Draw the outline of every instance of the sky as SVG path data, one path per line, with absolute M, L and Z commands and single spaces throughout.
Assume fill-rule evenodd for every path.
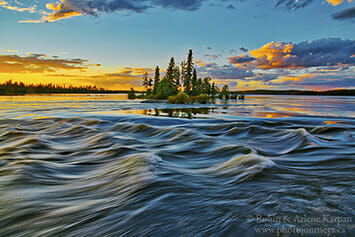
M 210 77 L 221 87 L 227 84 L 233 90 L 270 89 L 328 90 L 333 89 L 355 89 L 355 1 L 351 0 L 51 0 L 0 0 L 0 83 L 10 80 L 36 84 L 40 83 L 69 84 L 77 86 L 90 85 L 116 90 L 133 88 L 142 89 L 141 77 L 146 72 L 153 76 L 153 70 L 157 66 L 163 69 L 167 67 L 170 57 L 174 57 L 177 63 L 185 60 L 189 49 L 193 49 L 195 66 L 200 77 Z

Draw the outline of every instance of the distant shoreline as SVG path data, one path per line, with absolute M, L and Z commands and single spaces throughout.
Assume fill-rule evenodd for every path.
M 248 94 L 254 94 L 275 95 L 305 95 L 332 96 L 355 96 L 355 89 L 340 89 L 338 90 L 318 91 L 311 91 L 291 90 L 257 90 L 237 91 L 231 93 Z
M 232 91 L 229 93 L 233 94 L 258 95 L 299 95 L 322 96 L 355 96 L 355 90 L 351 89 L 347 90 L 339 90 L 317 91 L 311 91 L 289 90 L 258 90 L 236 91 Z M 110 91 L 102 91 L 80 92 L 75 91 L 57 92 L 51 92 L 45 91 L 47 92 L 25 93 L 13 93 L 15 94 L 7 93 L 9 94 L 0 93 L 0 96 L 15 96 L 28 95 L 61 94 L 127 94 L 130 90 L 114 90 Z M 142 91 L 134 91 L 137 93 L 145 93 Z

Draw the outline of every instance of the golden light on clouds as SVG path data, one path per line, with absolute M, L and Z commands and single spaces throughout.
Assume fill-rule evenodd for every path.
M 52 12 L 48 12 L 45 10 L 41 10 L 40 12 L 42 16 L 41 19 L 33 20 L 23 20 L 17 22 L 21 23 L 43 23 L 52 22 L 67 18 L 70 18 L 74 16 L 79 16 L 84 14 L 69 8 L 70 4 L 69 3 L 68 5 L 66 0 L 62 0 L 59 2 L 51 3 L 47 3 L 46 5 L 46 9 L 51 11 Z M 34 9 L 33 7 L 33 12 L 30 13 L 34 13 Z
M 114 90 L 127 90 L 131 88 L 134 88 L 139 90 L 143 90 L 142 81 L 142 75 L 145 73 L 151 74 L 153 72 L 153 68 L 143 68 L 139 67 L 135 68 L 127 67 L 120 67 L 113 72 L 90 73 L 92 75 L 88 75 L 79 79 L 80 81 L 90 83 L 106 88 Z
M 277 68 L 284 67 L 284 61 L 288 59 L 286 58 L 292 57 L 290 53 L 291 53 L 294 46 L 294 45 L 290 43 L 278 42 L 271 42 L 267 44 L 258 49 L 252 50 L 249 53 L 258 60 L 258 65 L 259 63 L 260 68 L 267 69 Z
M 344 2 L 347 1 L 345 0 L 327 0 L 328 3 L 334 6 L 338 5 Z M 352 0 L 347 0 L 349 3 L 350 2 L 352 2 Z
M 81 13 L 73 11 L 68 11 L 66 12 L 55 12 L 42 17 L 41 21 L 44 22 L 51 22 L 67 18 L 70 18 L 74 16 L 78 16 L 82 15 Z
M 197 64 L 200 66 L 205 66 L 205 63 L 200 59 L 197 60 L 193 62 Z
M 268 60 L 272 60 L 272 59 L 280 56 L 289 55 L 291 52 L 293 48 L 293 44 L 289 43 L 277 42 L 270 42 L 261 47 L 261 48 L 253 50 L 250 51 L 250 54 L 256 58 L 261 58 L 265 56 Z
M 134 4 L 130 5 L 123 1 L 115 1 L 115 5 L 111 2 L 99 1 L 83 1 L 63 0 L 51 1 L 47 0 L 45 5 L 45 9 L 36 10 L 37 5 L 26 7 L 22 7 L 23 4 L 20 2 L 15 0 L 14 4 L 10 4 L 6 1 L 0 0 L 0 7 L 6 8 L 6 9 L 20 12 L 24 12 L 35 13 L 40 14 L 40 19 L 35 19 L 21 20 L 17 22 L 22 23 L 43 23 L 52 22 L 68 18 L 75 16 L 87 15 L 96 16 L 101 12 L 106 12 L 111 13 L 117 11 L 127 10 L 131 10 L 137 12 L 143 11 L 144 9 L 149 7 L 144 7 Z M 328 3 L 328 5 L 335 6 L 345 2 L 353 2 L 353 0 L 326 0 L 322 3 Z M 212 58 L 217 58 L 219 55 L 213 55 L 209 54 L 208 56 Z M 153 1 L 146 1 L 152 3 L 152 2 Z M 297 0 L 295 2 L 297 5 Z
M 66 18 L 70 18 L 74 16 L 78 16 L 83 15 L 83 14 L 70 8 L 69 9 L 70 4 L 67 4 L 67 0 L 62 0 L 59 2 L 51 3 L 47 3 L 46 6 L 47 9 L 52 11 L 52 13 L 44 13 L 44 15 L 41 20 L 43 22 L 51 22 L 59 20 Z
M 0 73 L 36 73 L 53 72 L 59 69 L 72 70 L 84 70 L 88 69 L 86 64 L 87 60 L 81 59 L 67 59 L 47 58 L 46 59 L 47 55 L 39 54 L 29 54 L 28 56 L 10 55 L 0 55 Z
M 44 54 L 27 53 L 26 56 L 16 55 L 0 55 L 0 82 L 5 82 L 11 79 L 11 80 L 28 84 L 46 84 L 50 83 L 54 84 L 63 85 L 85 86 L 88 85 L 100 87 L 113 90 L 128 90 L 133 87 L 137 90 L 142 90 L 142 76 L 145 72 L 152 74 L 154 68 L 146 68 L 138 67 L 134 68 L 128 67 L 119 67 L 115 70 L 112 71 L 101 67 L 101 64 L 95 63 L 88 64 L 89 60 L 83 59 L 64 59 L 56 57 L 54 58 Z
M 42 21 L 40 20 L 22 20 L 18 21 L 18 23 L 42 23 Z
M 36 9 L 36 5 L 31 6 L 26 8 L 27 7 L 21 7 L 10 5 L 8 2 L 4 1 L 0 1 L 0 7 L 2 7 L 6 9 L 15 11 L 20 12 L 27 12 L 34 13 Z

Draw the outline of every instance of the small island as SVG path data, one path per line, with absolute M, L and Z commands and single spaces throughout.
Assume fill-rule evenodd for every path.
M 160 78 L 160 69 L 158 65 L 155 69 L 154 78 L 149 78 L 147 71 L 143 76 L 143 86 L 147 89 L 141 95 L 136 96 L 133 87 L 128 94 L 128 99 L 134 99 L 136 98 L 156 101 L 161 100 L 167 100 L 168 103 L 177 104 L 183 104 L 196 103 L 205 104 L 211 102 L 216 98 L 225 99 L 244 99 L 244 95 L 239 95 L 236 93 L 230 93 L 228 85 L 224 85 L 222 89 L 220 90 L 210 77 L 198 78 L 196 69 L 194 66 L 192 50 L 189 50 L 186 61 L 181 62 L 180 66 L 175 63 L 174 57 L 171 57 L 169 64 L 164 77 Z

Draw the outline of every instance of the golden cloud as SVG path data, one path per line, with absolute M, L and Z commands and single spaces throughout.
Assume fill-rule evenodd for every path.
M 53 4 L 51 3 L 46 4 L 46 7 L 47 9 L 52 11 L 52 13 L 48 13 L 44 16 L 42 17 L 41 21 L 44 22 L 51 22 L 59 20 L 66 18 L 70 18 L 74 16 L 78 16 L 83 14 L 82 13 L 74 11 L 74 10 L 68 8 L 67 5 L 65 5 L 66 0 L 62 0 L 61 2 L 57 2 Z
M 94 85 L 108 89 L 115 90 L 128 90 L 133 87 L 137 90 L 142 90 L 142 74 L 147 73 L 152 75 L 154 68 L 133 67 L 120 67 L 116 70 L 110 72 L 99 69 L 100 64 L 89 63 L 89 60 L 77 58 L 69 59 L 63 59 L 56 57 L 51 57 L 45 54 L 28 53 L 24 56 L 18 55 L 0 55 L 0 83 L 11 79 L 15 81 L 29 83 L 49 83 L 75 85 Z
M 153 68 L 143 68 L 139 67 L 135 68 L 127 67 L 120 67 L 116 72 L 100 74 L 99 75 L 95 75 L 82 79 L 83 81 L 96 84 L 105 88 L 120 89 L 130 89 L 128 88 L 142 89 L 142 78 L 143 74 L 147 73 L 149 74 L 153 72 Z
M 61 78 L 66 78 L 76 82 L 75 84 L 78 84 L 78 82 L 86 84 L 97 85 L 97 86 L 113 90 L 127 90 L 131 88 L 134 88 L 139 90 L 143 89 L 142 82 L 142 78 L 143 74 L 147 72 L 148 74 L 153 72 L 153 68 L 143 68 L 139 67 L 135 68 L 125 67 L 120 67 L 117 71 L 104 73 L 92 74 L 92 71 L 90 74 L 86 73 L 71 74 L 63 73 L 57 73 L 45 74 L 46 77 L 50 77 L 52 81 L 61 80 Z
M 20 20 L 22 21 L 18 21 L 18 23 L 42 23 L 42 21 L 40 20 Z
M 193 62 L 197 64 L 200 66 L 205 66 L 206 64 L 200 59 L 197 60 Z
M 88 60 L 80 59 L 49 59 L 43 57 L 48 57 L 47 55 L 39 54 L 29 54 L 29 56 L 9 55 L 0 55 L 0 73 L 33 73 L 54 72 L 57 70 L 85 70 L 89 68 L 86 64 Z
M 274 69 L 278 68 L 293 69 L 298 69 L 323 66 L 327 67 L 334 66 L 341 67 L 346 66 L 355 65 L 355 59 L 351 56 L 354 54 L 355 44 L 355 40 L 343 40 L 339 38 L 325 38 L 312 41 L 305 41 L 298 43 L 272 42 L 266 44 L 258 49 L 252 50 L 249 52 L 251 56 L 246 55 L 234 56 L 228 58 L 231 64 L 242 66 L 253 69 L 257 68 L 262 69 Z
M 25 11 L 27 12 L 34 13 L 36 8 L 36 5 L 34 5 L 30 7 L 25 8 L 21 7 L 20 7 L 9 5 L 9 3 L 5 1 L 0 1 L 0 7 L 2 7 L 6 9 L 20 12 L 25 12 Z
M 74 16 L 78 16 L 83 15 L 83 14 L 70 8 L 70 5 L 67 0 L 62 0 L 59 2 L 51 3 L 47 3 L 46 5 L 46 9 L 50 10 L 52 12 L 48 12 L 44 10 L 39 11 L 42 15 L 42 16 L 40 20 L 23 20 L 17 22 L 21 23 L 43 23 L 52 22 L 67 18 L 70 18 Z
M 334 6 L 338 5 L 346 1 L 347 0 L 327 0 L 328 3 Z M 352 0 L 348 0 L 348 2 L 352 2 Z
M 263 69 L 267 69 L 287 67 L 293 67 L 287 63 L 287 59 L 292 57 L 291 53 L 294 46 L 290 43 L 278 42 L 271 42 L 258 49 L 252 50 L 249 52 L 254 58 L 258 59 L 257 62 L 257 66 L 258 66 Z

